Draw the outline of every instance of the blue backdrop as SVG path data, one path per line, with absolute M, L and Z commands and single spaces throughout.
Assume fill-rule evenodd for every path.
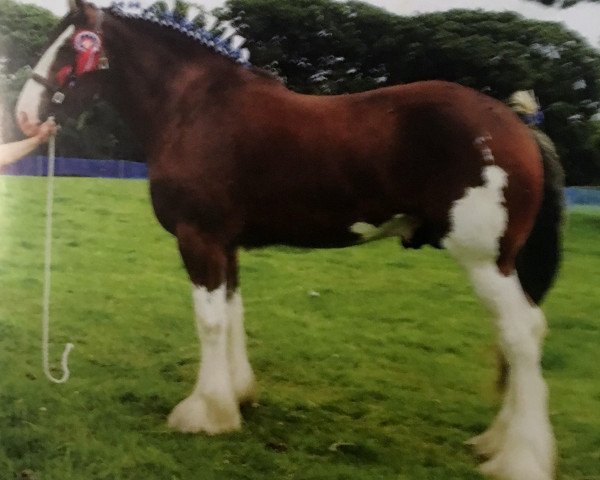
M 573 187 L 565 188 L 565 192 L 568 205 L 600 205 L 600 188 Z
M 145 164 L 123 160 L 95 160 L 72 158 L 57 157 L 55 163 L 55 174 L 58 176 L 71 176 L 88 177 L 140 179 L 147 178 L 147 169 Z M 40 156 L 34 157 L 27 157 L 16 163 L 2 169 L 2 173 L 8 175 L 43 176 L 47 175 L 48 165 L 48 161 L 46 157 Z

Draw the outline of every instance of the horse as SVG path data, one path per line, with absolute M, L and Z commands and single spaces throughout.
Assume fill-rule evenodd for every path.
M 383 237 L 397 237 L 406 249 L 428 245 L 445 249 L 467 273 L 478 297 L 492 314 L 508 376 L 502 407 L 489 429 L 469 442 L 485 460 L 479 468 L 485 475 L 505 480 L 549 480 L 555 477 L 555 442 L 548 410 L 548 393 L 541 369 L 541 352 L 547 324 L 539 305 L 555 279 L 560 259 L 562 205 L 559 163 L 548 145 L 541 142 L 508 106 L 475 90 L 444 81 L 425 81 L 345 95 L 317 96 L 294 93 L 274 76 L 250 64 L 248 52 L 228 25 L 212 28 L 178 14 L 117 3 L 102 9 L 83 0 L 70 0 L 70 11 L 62 20 L 21 95 L 16 111 L 32 121 L 49 114 L 74 115 L 97 95 L 114 104 L 142 144 L 146 155 L 151 202 L 158 222 L 175 237 L 192 286 L 194 310 L 201 344 L 199 372 L 193 392 L 170 412 L 168 425 L 178 431 L 217 434 L 241 429 L 240 405 L 255 398 L 257 382 L 247 355 L 237 250 L 279 244 L 310 248 L 348 247 Z

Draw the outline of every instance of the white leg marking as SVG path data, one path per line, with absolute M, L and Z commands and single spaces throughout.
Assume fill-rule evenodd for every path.
M 483 473 L 502 480 L 551 480 L 554 476 L 555 445 L 547 407 L 547 389 L 541 373 L 541 345 L 545 330 L 545 322 L 542 312 L 537 308 L 530 305 L 516 274 L 506 277 L 499 271 L 495 262 L 499 251 L 499 241 L 506 228 L 508 217 L 503 201 L 503 190 L 507 180 L 506 172 L 493 164 L 483 169 L 484 186 L 468 189 L 464 197 L 456 202 L 451 211 L 452 229 L 442 243 L 447 249 L 467 270 L 475 287 L 476 293 L 495 316 L 502 349 L 510 366 L 509 384 L 502 409 L 490 428 L 483 434 L 471 440 L 479 452 L 492 457 L 480 467 Z
M 214 434 L 240 429 L 241 418 L 233 387 L 229 362 L 228 345 L 228 318 L 226 304 L 226 293 L 225 284 L 210 293 L 203 287 L 195 287 L 193 293 L 194 307 L 201 344 L 201 361 L 197 383 L 191 395 L 175 407 L 169 418 L 169 426 L 183 432 L 203 432 Z
M 485 181 L 484 186 L 467 189 L 465 196 L 456 201 L 451 211 L 452 228 L 449 234 L 443 241 L 444 246 L 464 267 L 466 262 L 495 259 L 498 254 L 499 240 L 505 231 L 508 220 L 508 215 L 503 203 L 504 199 L 503 190 L 507 182 L 507 173 L 498 166 L 493 165 L 484 167 L 482 174 Z
M 242 297 L 238 289 L 228 300 L 227 305 L 227 310 L 229 321 L 229 351 L 230 369 L 234 392 L 239 403 L 252 402 L 256 397 L 256 384 L 254 374 L 248 359 L 246 344 L 246 338 L 244 326 L 244 317 Z
M 38 113 L 42 98 L 46 91 L 45 87 L 36 81 L 29 79 L 25 84 L 20 94 L 15 110 L 17 116 L 22 112 L 26 113 L 30 122 L 34 123 L 39 121 Z M 59 49 L 72 34 L 76 28 L 72 25 L 65 30 L 45 52 L 34 69 L 33 72 L 44 78 L 51 80 L 49 77 L 51 67 L 54 62 Z
M 540 309 L 530 305 L 521 287 L 516 274 L 506 277 L 499 272 L 494 263 L 470 266 L 469 272 L 478 294 L 495 315 L 502 348 L 510 366 L 509 384 L 503 408 L 494 424 L 481 440 L 480 449 L 488 448 L 492 458 L 481 467 L 482 472 L 501 479 L 512 480 L 528 479 L 537 480 L 549 480 L 554 477 L 555 443 L 549 419 L 547 389 L 541 371 L 541 347 L 545 329 L 545 319 Z

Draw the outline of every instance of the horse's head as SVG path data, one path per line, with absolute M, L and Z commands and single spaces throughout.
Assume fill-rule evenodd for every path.
M 26 83 L 20 95 L 16 108 L 16 112 L 20 127 L 26 134 L 29 124 L 36 123 L 50 115 L 57 116 L 59 120 L 67 116 L 74 116 L 81 112 L 87 102 L 101 91 L 103 73 L 108 66 L 104 53 L 102 31 L 104 12 L 93 5 L 82 0 L 69 0 L 70 11 L 63 19 L 49 42 L 49 46 L 34 69 L 31 77 Z

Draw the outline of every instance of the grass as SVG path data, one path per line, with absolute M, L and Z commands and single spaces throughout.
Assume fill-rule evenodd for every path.
M 403 251 L 391 240 L 345 250 L 307 251 L 285 248 L 272 248 L 242 253 L 242 278 L 251 358 L 261 387 L 260 404 L 245 410 L 243 431 L 219 437 L 177 434 L 166 429 L 165 418 L 172 407 L 189 393 L 195 379 L 198 355 L 189 286 L 172 238 L 153 219 L 144 182 L 57 178 L 52 300 L 51 359 L 57 365 L 65 341 L 77 345 L 71 356 L 72 379 L 65 385 L 50 384 L 41 373 L 40 332 L 45 196 L 45 179 L 0 177 L 0 479 L 74 480 L 277 479 L 320 480 L 477 480 L 476 460 L 462 442 L 485 428 L 496 413 L 494 333 L 487 315 L 476 301 L 462 271 L 439 250 Z M 600 211 L 572 212 L 566 230 L 565 258 L 562 273 L 544 307 L 552 330 L 545 347 L 544 367 L 551 391 L 551 413 L 560 451 L 559 469 L 562 480 L 600 480 L 600 378 L 598 374 L 600 335 L 598 276 L 600 269 Z

